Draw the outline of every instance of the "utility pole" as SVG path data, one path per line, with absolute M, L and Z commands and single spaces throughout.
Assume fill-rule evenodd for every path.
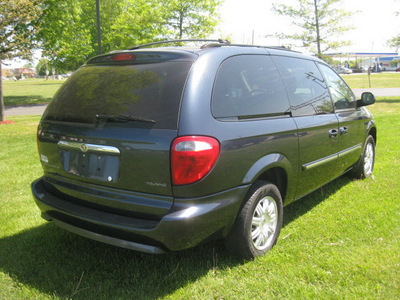
M 0 121 L 4 121 L 5 120 L 4 109 L 5 111 L 4 104 L 3 94 L 2 87 L 2 61 L 0 58 Z
M 98 46 L 98 53 L 99 55 L 102 54 L 101 40 L 101 36 L 100 19 L 100 7 L 99 0 L 96 0 L 96 5 L 97 23 L 97 28 Z

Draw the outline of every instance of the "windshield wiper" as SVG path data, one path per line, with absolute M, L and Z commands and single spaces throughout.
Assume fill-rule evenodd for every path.
M 100 119 L 115 122 L 122 122 L 135 121 L 149 123 L 156 123 L 156 121 L 151 119 L 139 117 L 132 116 L 126 115 L 108 115 L 96 114 L 96 119 Z

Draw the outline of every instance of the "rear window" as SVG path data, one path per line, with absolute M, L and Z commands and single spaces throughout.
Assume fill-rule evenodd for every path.
M 57 121 L 94 124 L 99 121 L 95 115 L 120 116 L 131 116 L 137 118 L 149 119 L 155 121 L 153 128 L 176 129 L 180 102 L 186 79 L 193 62 L 181 61 L 169 61 L 163 62 L 134 65 L 87 65 L 76 71 L 65 83 L 56 94 L 47 109 L 43 117 L 44 119 Z M 135 126 L 136 121 L 130 121 L 128 126 Z

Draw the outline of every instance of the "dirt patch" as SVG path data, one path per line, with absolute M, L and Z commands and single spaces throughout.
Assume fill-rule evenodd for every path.
M 7 124 L 15 124 L 15 122 L 10 120 L 3 120 L 5 121 L 0 121 L 0 125 Z

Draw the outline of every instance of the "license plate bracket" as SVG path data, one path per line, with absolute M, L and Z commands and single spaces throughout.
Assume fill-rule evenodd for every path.
M 97 180 L 111 182 L 117 182 L 119 175 L 119 157 L 114 155 L 108 155 L 96 153 L 89 153 L 91 152 L 83 153 L 81 151 L 65 150 L 61 150 L 60 155 L 64 170 L 69 173 L 77 176 L 84 177 Z

